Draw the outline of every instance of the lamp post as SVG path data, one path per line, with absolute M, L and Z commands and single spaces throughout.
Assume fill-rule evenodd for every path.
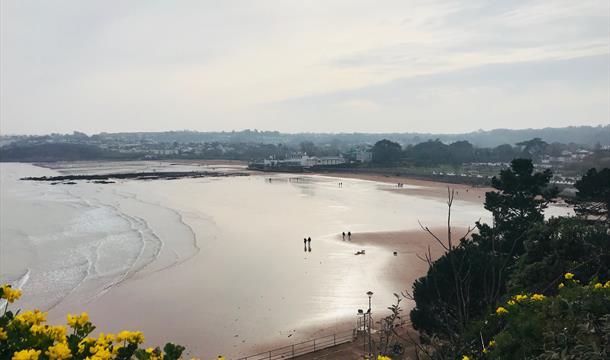
M 371 300 L 373 293 L 372 291 L 368 291 L 366 294 L 368 295 L 369 301 L 368 315 L 369 319 L 368 329 L 369 347 L 369 358 L 371 358 L 372 354 L 372 348 L 371 329 L 371 321 L 372 323 L 371 314 Z

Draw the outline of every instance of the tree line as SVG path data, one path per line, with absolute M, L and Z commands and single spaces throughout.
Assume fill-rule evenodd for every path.
M 493 191 L 487 192 L 484 206 L 493 216 L 492 224 L 476 222 L 472 232 L 460 238 L 453 238 L 450 225 L 446 236 L 441 236 L 422 226 L 436 243 L 444 248 L 444 254 L 434 261 L 429 254 L 423 258 L 430 265 L 427 274 L 416 281 L 404 295 L 416 303 L 409 315 L 410 323 L 421 335 L 416 342 L 418 359 L 609 359 L 610 350 L 610 169 L 590 169 L 575 185 L 577 193 L 573 202 L 575 215 L 545 218 L 544 211 L 555 198 L 558 190 L 549 185 L 551 170 L 536 172 L 530 159 L 514 159 L 509 167 L 492 179 Z M 393 346 L 392 358 L 401 359 L 400 346 Z M 453 195 L 450 191 L 448 204 L 451 215 Z M 404 336 L 396 332 L 397 340 Z
M 519 142 L 514 145 L 504 144 L 491 148 L 476 147 L 467 141 L 463 140 L 447 144 L 437 139 L 403 147 L 398 143 L 385 139 L 377 142 L 371 149 L 374 164 L 389 166 L 401 165 L 432 166 L 445 164 L 452 165 L 477 162 L 482 163 L 496 162 L 507 163 L 516 158 L 524 158 L 539 161 L 545 156 L 560 157 L 564 151 L 576 152 L 579 148 L 576 144 L 548 143 L 539 138 L 535 138 L 530 140 Z M 594 150 L 593 156 L 604 153 L 606 163 L 610 155 L 608 151 L 603 151 L 599 145 Z

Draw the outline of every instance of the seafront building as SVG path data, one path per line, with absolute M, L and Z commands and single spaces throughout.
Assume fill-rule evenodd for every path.
M 334 166 L 343 164 L 347 162 L 342 156 L 332 156 L 320 157 L 303 155 L 300 157 L 296 157 L 282 160 L 274 159 L 266 159 L 249 163 L 249 168 L 259 170 L 278 170 L 301 171 L 319 166 Z

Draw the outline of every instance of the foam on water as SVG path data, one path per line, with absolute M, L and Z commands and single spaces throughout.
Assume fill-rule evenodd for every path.
M 25 305 L 31 303 L 44 310 L 51 309 L 76 293 L 80 302 L 87 302 L 132 276 L 155 260 L 162 247 L 162 241 L 152 231 L 144 220 L 126 215 L 115 206 L 103 204 L 93 197 L 83 197 L 65 186 L 52 186 L 46 183 L 23 182 L 18 179 L 25 175 L 54 172 L 23 164 L 2 164 L 2 202 L 3 214 L 8 214 L 16 209 L 20 212 L 11 216 L 3 215 L 2 242 L 5 257 L 20 256 L 21 260 L 9 264 L 8 259 L 0 264 L 0 281 L 10 283 L 24 290 L 25 295 L 32 294 L 36 299 L 25 297 Z

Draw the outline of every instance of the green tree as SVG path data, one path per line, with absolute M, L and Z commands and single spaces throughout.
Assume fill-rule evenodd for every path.
M 557 188 L 549 188 L 549 182 L 553 173 L 548 169 L 541 172 L 534 172 L 532 161 L 528 159 L 513 159 L 510 168 L 501 171 L 499 177 L 493 176 L 492 185 L 497 191 L 487 192 L 484 207 L 493 214 L 495 234 L 499 235 L 500 244 L 512 248 L 516 246 L 516 254 L 522 253 L 523 235 L 532 224 L 544 221 L 543 210 L 547 208 L 549 203 L 558 193 Z M 504 247 L 505 251 L 510 250 Z M 502 241 L 503 237 L 507 241 Z
M 585 282 L 592 278 L 605 279 L 610 279 L 610 236 L 607 232 L 607 227 L 602 224 L 592 224 L 578 217 L 563 217 L 561 218 L 552 218 L 545 222 L 534 225 L 528 233 L 524 243 L 525 251 L 518 261 L 509 281 L 509 288 L 513 291 L 524 291 L 539 292 L 547 294 L 554 293 L 558 285 L 563 279 L 563 273 L 570 272 L 578 274 L 578 278 Z
M 400 159 L 402 154 L 402 149 L 400 145 L 401 144 L 385 139 L 379 141 L 373 146 L 372 151 L 372 161 L 375 163 L 388 165 L 397 163 Z
M 533 138 L 533 139 L 517 143 L 516 145 L 522 147 L 522 156 L 536 160 L 540 159 L 544 153 L 546 148 L 548 145 L 546 142 L 539 138 Z
M 459 141 L 453 143 L 449 145 L 448 150 L 450 154 L 451 161 L 456 164 L 460 164 L 465 163 L 472 162 L 474 155 L 474 146 L 467 141 Z
M 300 150 L 310 156 L 317 156 L 319 151 L 319 150 L 312 141 L 305 141 L 300 143 Z
M 576 182 L 574 186 L 577 190 L 575 205 L 575 211 L 579 214 L 586 217 L 593 217 L 599 219 L 605 218 L 608 223 L 608 213 L 610 209 L 610 168 L 605 168 L 600 171 L 594 168 L 590 168 L 587 172 L 581 179 Z

